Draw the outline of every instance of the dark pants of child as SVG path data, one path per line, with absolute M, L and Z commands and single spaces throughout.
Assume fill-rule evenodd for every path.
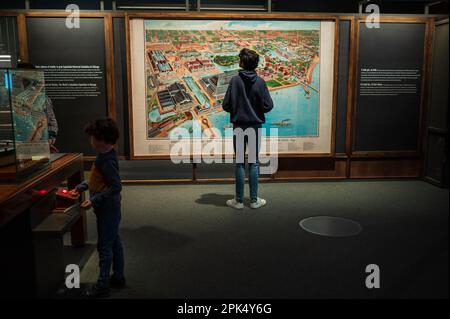
M 97 218 L 97 227 L 98 239 L 97 248 L 99 256 L 99 262 L 100 272 L 97 285 L 101 287 L 109 287 L 110 274 L 111 264 L 113 268 L 113 276 L 118 279 L 124 278 L 124 259 L 122 242 L 118 232 L 121 218 L 121 212 L 120 201 L 117 203 L 108 203 L 103 207 L 95 209 L 95 213 Z
M 243 161 L 248 143 L 250 145 L 249 150 L 249 158 L 248 162 L 249 172 L 249 182 L 251 203 L 257 201 L 259 170 L 259 152 L 261 140 L 260 130 L 261 124 L 257 125 L 234 125 L 235 134 L 233 136 L 233 143 L 236 156 L 235 177 L 235 197 L 238 202 L 242 203 L 243 201 L 245 178 L 245 161 Z M 245 135 L 242 141 L 243 143 L 243 150 L 236 144 L 239 139 L 236 139 L 236 128 L 241 128 L 245 134 L 246 129 L 254 130 L 254 135 L 255 139 L 249 143 L 249 138 L 253 135 Z M 253 161 L 250 160 L 252 152 L 254 155 Z M 243 152 L 241 160 L 240 159 L 239 152 Z

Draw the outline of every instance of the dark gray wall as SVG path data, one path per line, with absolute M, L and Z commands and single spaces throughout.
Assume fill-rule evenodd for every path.
M 99 65 L 103 73 L 103 79 L 93 80 L 99 86 L 100 96 L 91 97 L 78 97 L 72 100 L 53 100 L 55 114 L 58 121 L 59 129 L 56 146 L 61 152 L 83 152 L 86 156 L 95 154 L 90 146 L 86 137 L 83 133 L 83 127 L 87 122 L 107 115 L 107 103 L 105 73 L 105 46 L 103 18 L 81 18 L 79 29 L 70 29 L 65 26 L 65 18 L 41 18 L 34 17 L 26 19 L 29 56 L 30 62 L 38 66 L 47 65 Z
M 339 57 L 338 72 L 337 95 L 336 118 L 336 136 L 335 153 L 345 153 L 346 129 L 347 96 L 348 82 L 349 51 L 350 29 L 350 21 L 340 21 L 339 26 Z
M 354 151 L 384 151 L 417 150 L 418 146 L 420 118 L 421 81 L 423 74 L 423 62 L 425 31 L 425 23 L 381 23 L 379 28 L 367 28 L 364 22 L 359 25 L 360 33 L 359 55 L 357 68 L 358 78 L 356 85 L 356 115 L 355 128 L 356 132 L 354 144 Z M 389 70 L 418 69 L 421 77 L 415 80 L 409 80 L 406 82 L 417 84 L 416 94 L 409 94 L 369 96 L 361 94 L 359 87 L 361 80 L 361 69 L 382 69 Z
M 126 48 L 125 23 L 124 18 L 113 18 L 114 46 L 114 60 L 115 82 L 116 106 L 117 121 L 121 132 L 118 144 L 119 144 L 119 155 L 129 155 L 129 136 L 128 129 L 129 131 L 128 110 L 128 94 L 127 71 Z

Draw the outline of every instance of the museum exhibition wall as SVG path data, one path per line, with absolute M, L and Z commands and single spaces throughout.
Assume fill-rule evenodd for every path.
M 278 129 L 279 164 L 277 173 L 263 177 L 268 180 L 325 178 L 329 179 L 395 177 L 416 177 L 442 174 L 430 168 L 424 169 L 427 163 L 440 163 L 441 159 L 433 157 L 426 161 L 426 147 L 441 147 L 429 126 L 448 127 L 448 123 L 428 125 L 428 105 L 446 103 L 437 100 L 441 76 L 430 65 L 441 63 L 435 54 L 445 54 L 435 41 L 437 36 L 448 42 L 442 35 L 448 22 L 440 25 L 436 17 L 390 15 L 381 17 L 380 28 L 365 28 L 365 16 L 352 15 L 293 13 L 126 12 L 103 11 L 81 12 L 80 28 L 65 28 L 65 11 L 8 12 L 2 10 L 0 20 L 2 33 L 8 27 L 8 37 L 2 37 L 0 52 L 11 52 L 11 66 L 19 59 L 30 62 L 45 73 L 46 91 L 53 102 L 60 129 L 56 146 L 62 152 L 83 152 L 86 160 L 91 160 L 93 154 L 83 139 L 82 126 L 93 117 L 110 116 L 116 119 L 123 134 L 117 145 L 121 159 L 133 160 L 135 166 L 151 168 L 144 179 L 148 181 L 203 181 L 232 179 L 228 164 L 207 165 L 203 163 L 173 164 L 170 160 L 170 137 L 182 131 L 193 135 L 198 127 L 209 130 L 205 140 L 222 140 L 221 151 L 225 153 L 225 145 L 232 140 L 226 136 L 228 115 L 220 107 L 229 80 L 238 70 L 236 55 L 242 47 L 252 48 L 261 55 L 258 71 L 268 85 L 275 107 L 264 127 Z M 432 115 L 432 120 L 441 117 Z

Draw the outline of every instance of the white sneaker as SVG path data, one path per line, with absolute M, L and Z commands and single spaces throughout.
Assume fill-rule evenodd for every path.
M 227 206 L 231 207 L 235 209 L 239 209 L 240 210 L 244 208 L 244 204 L 239 202 L 234 198 L 226 201 Z
M 255 209 L 259 208 L 267 204 L 266 200 L 258 197 L 256 202 L 254 202 L 250 203 L 250 207 L 253 209 Z

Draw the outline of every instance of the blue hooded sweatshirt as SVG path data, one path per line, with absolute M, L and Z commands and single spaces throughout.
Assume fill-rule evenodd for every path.
M 222 105 L 223 110 L 230 113 L 230 122 L 236 125 L 253 125 L 265 123 L 265 118 L 264 114 L 272 110 L 273 106 L 273 102 L 265 82 L 255 71 L 240 70 L 238 75 L 235 76 L 231 79 L 224 99 Z

